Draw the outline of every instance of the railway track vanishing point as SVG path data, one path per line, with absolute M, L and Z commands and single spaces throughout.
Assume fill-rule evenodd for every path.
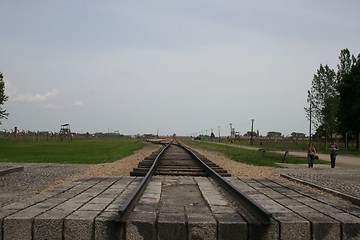
M 121 222 L 125 222 L 138 201 L 142 195 L 151 179 L 153 175 L 172 176 L 189 176 L 208 177 L 215 181 L 218 185 L 233 197 L 239 205 L 245 208 L 255 216 L 264 224 L 270 224 L 271 215 L 268 211 L 247 196 L 229 182 L 226 178 L 232 176 L 227 171 L 201 156 L 197 156 L 192 150 L 173 140 L 167 144 L 159 151 L 144 159 L 130 174 L 132 176 L 143 176 L 141 182 L 118 211 L 120 216 Z

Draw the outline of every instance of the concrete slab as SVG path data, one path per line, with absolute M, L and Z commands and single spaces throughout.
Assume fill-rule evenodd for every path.
M 13 203 L 12 203 L 3 207 L 2 210 L 16 210 L 18 211 L 26 208 L 32 205 L 33 205 L 33 203 L 25 202 L 15 202 Z
M 197 177 L 195 180 L 205 200 L 210 207 L 211 208 L 222 206 L 223 207 L 228 207 L 230 206 L 229 202 L 210 180 L 207 178 L 202 178 Z
M 27 240 L 32 240 L 32 219 L 27 216 L 18 216 L 20 215 L 13 217 L 5 218 L 3 222 L 3 236 L 4 240 L 8 239 Z
M 280 239 L 280 230 L 279 223 L 273 219 L 271 219 L 269 225 L 265 225 L 260 223 L 256 221 L 257 222 L 248 223 L 248 235 L 249 239 Z
M 125 239 L 125 225 L 120 223 L 119 220 L 119 216 L 118 212 L 102 212 L 96 219 L 94 224 L 94 228 L 95 240 L 102 240 L 107 239 L 120 240 Z
M 104 211 L 115 211 L 117 212 L 120 208 L 126 201 L 129 195 L 133 192 L 136 187 L 138 183 L 136 182 L 132 182 L 132 183 L 128 185 L 125 189 L 126 190 L 121 191 L 121 194 L 119 195 L 115 195 L 114 198 L 113 202 L 112 202 L 108 205 Z
M 3 222 L 3 229 L 4 235 L 3 235 L 5 239 L 32 239 L 32 229 L 33 219 L 37 216 L 41 214 L 51 208 L 51 206 L 46 204 L 39 203 L 39 204 L 31 206 L 23 210 L 17 212 L 5 218 Z
M 313 239 L 340 239 L 341 237 L 341 227 L 340 222 L 337 221 L 321 213 L 317 212 L 312 212 L 314 213 L 307 213 L 303 215 L 303 216 L 311 222 L 313 233 Z
M 0 214 L 0 240 L 3 240 L 5 235 L 4 230 L 4 220 L 6 217 L 11 215 L 17 212 L 19 210 L 13 209 L 1 209 Z M 9 231 L 8 229 L 8 233 L 10 231 L 11 233 L 11 229 Z
M 34 239 L 38 240 L 50 240 L 48 239 L 57 240 L 62 240 L 63 238 L 63 218 L 60 218 L 59 215 L 47 214 L 45 214 L 35 219 L 33 225 L 33 233 Z
M 291 212 L 288 212 L 284 213 L 277 213 L 272 216 L 279 222 L 280 230 L 280 239 L 297 239 L 302 240 L 302 239 L 306 240 L 311 239 L 311 225 L 309 221 L 300 216 L 295 213 Z
M 211 209 L 214 214 L 231 213 L 235 213 L 236 211 L 235 207 L 231 206 L 232 205 L 229 205 L 225 206 L 212 206 Z
M 186 221 L 185 217 L 183 213 L 159 213 L 159 217 L 157 222 L 158 234 L 158 240 L 168 240 L 169 238 L 179 240 L 186 240 L 188 235 L 186 225 Z
M 217 238 L 217 223 L 213 216 L 209 214 L 190 212 L 191 213 L 187 213 L 187 218 L 188 230 L 189 240 L 206 239 L 212 240 L 216 240 Z
M 84 240 L 93 239 L 94 235 L 94 229 L 93 225 L 95 218 L 99 213 L 98 211 L 76 211 L 67 217 L 64 221 L 64 239 L 67 240 L 75 239 L 80 240 Z
M 137 205 L 134 209 L 133 211 L 142 212 L 156 212 L 158 208 L 157 204 L 150 204 L 152 205 L 146 204 L 137 204 Z
M 156 213 L 136 212 L 134 212 L 130 214 L 129 218 L 126 223 L 126 238 L 124 238 L 128 240 L 145 239 L 156 239 L 157 232 L 156 231 L 156 221 L 157 217 Z
M 248 239 L 248 228 L 247 223 L 238 213 L 234 212 L 235 213 L 218 213 L 214 215 L 218 223 L 218 240 L 237 240 Z
M 311 238 L 318 239 L 340 239 L 341 235 L 340 228 L 340 224 L 338 220 L 338 215 L 344 212 L 344 211 L 327 203 L 328 199 L 323 197 L 315 192 L 302 190 L 296 187 L 292 187 L 288 185 L 285 187 L 281 184 L 264 180 L 257 182 L 249 181 L 247 183 L 257 189 L 263 194 L 270 196 L 280 204 L 298 214 L 300 219 L 293 218 L 287 219 L 282 216 L 279 211 L 276 211 L 266 204 L 263 199 L 258 202 L 267 209 L 275 213 L 274 217 L 280 224 L 281 234 L 284 235 L 284 230 L 286 230 L 286 236 L 298 235 L 301 238 L 308 239 L 310 232 L 309 224 L 311 225 L 312 233 Z M 292 226 L 303 228 L 302 234 L 296 233 L 296 228 L 290 227 Z M 356 234 L 351 228 L 352 224 L 349 224 L 349 236 L 353 233 Z M 261 188 L 260 183 L 267 187 L 266 191 Z M 282 195 L 275 194 L 271 194 L 271 190 L 281 194 Z M 262 198 L 256 197 L 258 200 Z M 332 216 L 333 218 L 327 217 Z
M 337 213 L 336 216 L 336 220 L 340 221 L 342 230 L 342 238 L 345 239 L 360 239 L 360 219 L 359 217 L 360 215 L 356 216 L 352 215 L 348 213 Z
M 78 209 L 85 204 L 81 203 L 75 203 L 71 201 L 71 199 L 67 201 L 60 204 L 56 206 L 48 212 L 47 213 L 47 214 L 52 215 L 64 217 L 71 214 L 73 212 Z M 59 214 L 59 213 L 61 212 L 61 214 L 60 215 L 56 215 Z
M 130 178 L 89 179 L 76 181 L 69 185 L 63 186 L 18 203 L 14 203 L 4 207 L 0 212 L 0 240 L 9 239 L 84 239 L 88 238 L 97 239 L 169 239 L 169 235 L 173 239 L 290 239 L 360 239 L 360 207 L 344 202 L 339 202 L 309 191 L 301 191 L 298 187 L 284 186 L 280 182 L 276 181 L 234 178 L 228 179 L 240 186 L 244 186 L 257 202 L 273 214 L 270 226 L 263 225 L 252 215 L 240 206 L 236 205 L 207 178 L 195 177 L 155 177 L 131 214 L 126 224 L 122 225 L 119 221 L 117 211 L 136 187 L 140 179 Z

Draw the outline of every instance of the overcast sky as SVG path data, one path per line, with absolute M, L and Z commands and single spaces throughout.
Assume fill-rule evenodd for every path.
M 126 134 L 156 133 L 158 127 L 160 134 L 190 135 L 201 132 L 210 134 L 212 127 L 216 136 L 221 125 L 221 135 L 229 135 L 229 122 L 242 134 L 251 129 L 251 119 L 255 119 L 253 128 L 265 136 L 268 131 L 278 131 L 285 135 L 295 132 L 308 133 L 308 122 L 305 115 L 307 93 L 314 75 L 320 64 L 327 64 L 337 71 L 338 57 L 341 49 L 348 48 L 353 55 L 360 53 L 360 0 L 300 0 L 257 0 L 251 1 L 233 0 L 149 0 L 145 1 L 121 0 L 1 0 L 0 5 L 0 70 L 4 75 L 8 100 L 3 107 L 11 115 L 2 121 L 0 131 L 13 129 L 16 125 L 20 130 L 59 131 L 61 123 L 69 123 L 73 132 L 118 132 Z

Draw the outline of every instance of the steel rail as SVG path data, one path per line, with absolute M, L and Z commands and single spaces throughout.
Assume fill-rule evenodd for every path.
M 209 175 L 212 178 L 230 194 L 238 201 L 242 204 L 248 209 L 250 209 L 253 214 L 260 220 L 262 221 L 262 223 L 267 225 L 270 224 L 270 220 L 272 216 L 272 214 L 267 210 L 260 205 L 238 189 L 232 184 L 223 177 L 221 176 L 215 171 L 211 168 L 192 151 L 188 148 L 183 145 L 179 142 L 178 143 L 179 145 L 184 148 L 187 152 L 191 154 L 194 158 L 205 170 Z
M 157 156 L 153 163 L 151 167 L 140 183 L 132 193 L 127 200 L 118 211 L 118 212 L 120 216 L 120 222 L 125 223 L 128 217 L 145 190 L 149 182 L 155 171 L 158 164 L 160 158 L 168 147 L 171 145 L 172 141 L 165 146 Z

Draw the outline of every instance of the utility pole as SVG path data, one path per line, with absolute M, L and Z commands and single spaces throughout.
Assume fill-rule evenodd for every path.
M 311 107 L 312 109 L 311 102 L 310 100 L 310 106 L 309 110 L 310 108 L 310 112 L 309 116 L 310 114 L 309 119 L 309 143 L 311 143 L 312 139 L 312 135 L 311 137 L 312 133 L 312 128 L 311 130 L 312 124 L 311 125 L 312 117 L 312 111 Z
M 252 146 L 253 144 L 253 127 L 254 119 L 251 119 L 252 124 L 251 125 L 251 142 L 250 140 Z
M 230 138 L 232 138 L 232 131 L 233 133 L 232 128 L 232 123 L 228 124 L 230 125 Z
M 312 102 L 310 97 L 309 98 L 309 106 L 310 104 L 309 109 L 309 145 L 312 141 L 312 128 L 311 130 L 312 126 Z M 310 94 L 310 90 L 308 90 L 308 96 L 310 96 L 311 96 Z
M 220 142 L 221 137 L 220 136 L 220 126 L 218 126 L 218 141 Z

